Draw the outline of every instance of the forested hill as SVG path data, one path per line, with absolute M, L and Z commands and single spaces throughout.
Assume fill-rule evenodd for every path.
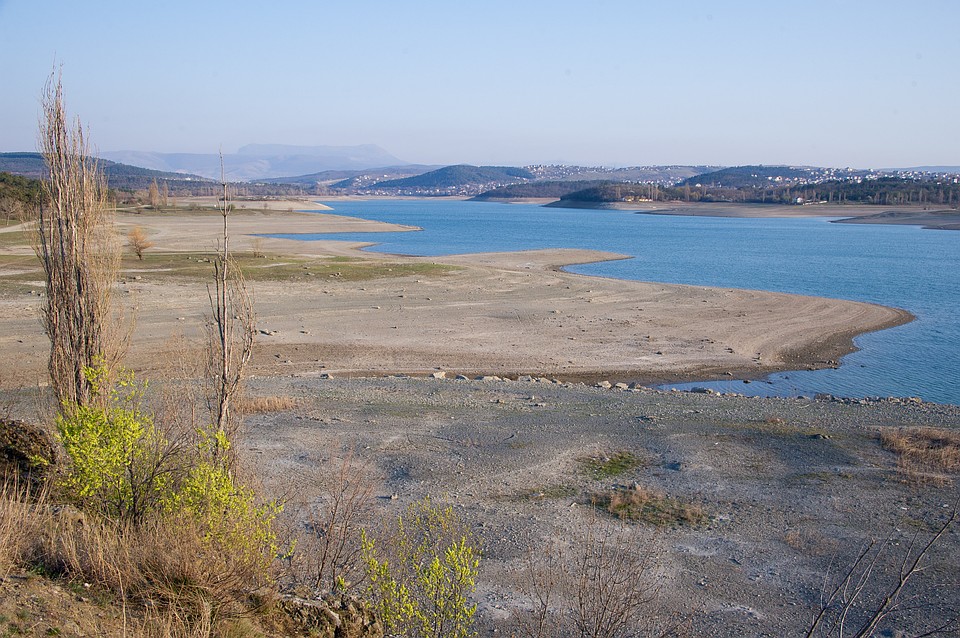
M 849 172 L 842 169 L 827 169 L 814 167 L 774 166 L 754 165 L 723 168 L 719 170 L 694 176 L 680 182 L 678 186 L 701 186 L 711 188 L 758 188 L 819 181 L 837 176 L 838 171 L 846 178 Z M 868 171 L 859 171 L 864 174 Z
M 106 177 L 109 187 L 122 190 L 138 190 L 147 189 L 154 180 L 167 183 L 174 191 L 176 186 L 186 183 L 185 186 L 192 187 L 198 184 L 214 184 L 211 180 L 194 175 L 158 171 L 100 159 L 98 162 Z M 46 168 L 43 157 L 40 153 L 0 153 L 0 171 L 32 178 L 43 178 L 46 174 Z
M 566 201 L 572 205 L 622 202 L 665 201 L 753 203 L 781 204 L 844 203 L 887 205 L 924 204 L 953 207 L 960 205 L 960 180 L 943 178 L 919 179 L 913 178 L 883 177 L 872 179 L 831 180 L 809 184 L 781 184 L 736 188 L 724 186 L 690 185 L 667 187 L 645 184 L 607 183 L 561 196 L 560 206 Z
M 478 201 L 486 201 L 502 199 L 527 198 L 559 198 L 572 193 L 610 183 L 608 180 L 589 180 L 585 181 L 553 181 L 531 182 L 508 185 L 484 192 L 471 199 Z
M 507 167 L 460 165 L 446 167 L 411 177 L 377 182 L 364 188 L 369 189 L 448 189 L 480 185 L 512 183 L 533 179 L 534 175 L 526 169 L 513 167 Z

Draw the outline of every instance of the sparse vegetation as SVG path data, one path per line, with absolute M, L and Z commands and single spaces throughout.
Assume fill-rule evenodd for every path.
M 656 539 L 644 539 L 640 543 L 627 528 L 593 518 L 573 538 L 568 549 L 558 543 L 548 544 L 534 556 L 529 557 L 518 583 L 519 590 L 526 596 L 528 612 L 518 616 L 515 634 L 527 638 L 551 638 L 555 636 L 572 636 L 580 638 L 650 638 L 682 635 L 682 622 L 661 616 L 659 605 L 661 574 L 656 560 L 658 553 Z
M 552 484 L 536 488 L 532 488 L 522 491 L 513 497 L 519 501 L 533 501 L 555 499 L 573 497 L 578 494 L 578 490 L 575 486 L 567 484 Z
M 708 517 L 699 506 L 685 503 L 653 490 L 638 485 L 631 488 L 616 488 L 594 496 L 591 500 L 595 506 L 623 520 L 635 522 L 642 522 L 660 526 L 695 525 L 702 523 Z
M 236 408 L 241 414 L 246 415 L 285 411 L 294 409 L 299 405 L 299 401 L 295 397 L 282 396 L 252 397 L 246 396 L 240 398 L 237 403 Z
M 621 451 L 609 455 L 585 457 L 579 460 L 582 472 L 595 479 L 599 480 L 616 477 L 638 467 L 642 464 L 642 460 L 631 452 L 627 451 Z
M 389 634 L 423 638 L 463 638 L 474 635 L 472 627 L 477 605 L 469 603 L 467 598 L 474 590 L 479 567 L 479 554 L 469 530 L 449 507 L 441 508 L 426 500 L 412 504 L 397 520 L 395 527 L 385 540 L 378 542 L 364 532 L 361 543 L 368 584 L 367 593 Z
M 909 428 L 885 429 L 881 431 L 880 438 L 882 446 L 898 455 L 898 468 L 907 479 L 913 482 L 929 482 L 942 485 L 949 482 L 949 477 L 944 475 L 957 473 L 960 469 L 960 432 L 943 428 Z

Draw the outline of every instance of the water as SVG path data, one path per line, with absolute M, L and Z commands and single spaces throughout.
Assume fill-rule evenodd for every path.
M 906 226 L 832 224 L 823 219 L 739 219 L 645 215 L 628 212 L 544 208 L 540 206 L 439 200 L 389 200 L 357 202 L 333 202 L 334 213 L 421 227 L 421 232 L 339 234 L 291 237 L 303 239 L 320 238 L 378 242 L 371 250 L 389 253 L 432 256 L 458 253 L 553 248 L 584 248 L 632 255 L 633 259 L 572 267 L 572 272 L 625 279 L 777 291 L 873 302 L 908 309 L 918 319 L 907 325 L 859 337 L 855 341 L 860 350 L 844 358 L 838 370 L 802 371 L 771 375 L 765 382 L 746 384 L 740 381 L 688 384 L 747 394 L 789 396 L 828 393 L 841 396 L 919 396 L 928 401 L 960 404 L 960 326 L 955 315 L 960 309 L 960 288 L 956 280 L 960 258 L 960 232 L 927 230 Z

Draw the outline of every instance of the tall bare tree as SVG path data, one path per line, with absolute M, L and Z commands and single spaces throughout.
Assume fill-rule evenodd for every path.
M 35 248 L 44 270 L 47 292 L 42 309 L 42 323 L 51 343 L 49 370 L 52 386 L 61 405 L 86 405 L 91 399 L 91 386 L 83 370 L 102 361 L 109 367 L 120 357 L 119 333 L 111 333 L 111 288 L 119 269 L 119 249 L 113 226 L 112 212 L 107 204 L 105 181 L 96 161 L 91 156 L 81 123 L 68 121 L 63 101 L 61 73 L 51 74 L 45 86 L 42 98 L 43 113 L 39 128 L 39 147 L 45 159 L 49 173 L 39 210 Z
M 225 435 L 228 441 L 234 441 L 241 420 L 234 408 L 234 400 L 242 389 L 245 368 L 252 355 L 255 322 L 252 303 L 241 269 L 229 252 L 229 233 L 228 220 L 233 207 L 229 202 L 228 186 L 225 178 L 221 153 L 221 183 L 222 191 L 218 206 L 223 220 L 222 235 L 214 263 L 214 289 L 208 288 L 212 314 L 208 332 L 209 344 L 207 349 L 210 355 L 208 376 L 213 386 L 210 393 L 211 409 L 217 433 Z M 220 456 L 228 451 L 218 447 L 214 452 Z M 226 459 L 229 466 L 233 459 Z

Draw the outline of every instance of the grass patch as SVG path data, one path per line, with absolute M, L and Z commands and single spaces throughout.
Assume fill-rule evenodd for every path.
M 513 500 L 524 502 L 534 502 L 554 499 L 569 498 L 577 495 L 578 491 L 576 487 L 566 484 L 554 484 L 536 488 L 532 488 L 522 491 L 514 496 Z
M 8 249 L 18 247 L 32 247 L 32 238 L 35 233 L 31 230 L 18 229 L 5 232 L 0 232 L 0 248 Z
M 880 434 L 881 445 L 897 455 L 898 469 L 906 478 L 913 482 L 943 485 L 950 482 L 949 478 L 943 475 L 960 472 L 960 432 L 938 428 L 922 427 L 911 428 L 883 429 Z
M 839 544 L 836 540 L 825 537 L 822 533 L 814 529 L 792 529 L 785 532 L 783 538 L 783 542 L 796 551 L 805 554 L 813 556 L 825 556 L 835 553 Z
M 425 277 L 440 276 L 460 269 L 456 267 L 430 263 L 398 263 L 359 259 L 316 259 L 276 256 L 256 257 L 254 251 L 238 252 L 232 253 L 248 281 L 333 281 L 356 282 L 378 279 L 417 276 Z M 214 255 L 210 253 L 161 253 L 147 250 L 142 261 L 129 252 L 124 255 L 121 271 L 123 276 L 196 280 L 209 280 Z
M 583 473 L 595 479 L 600 480 L 618 476 L 638 467 L 642 464 L 642 460 L 629 451 L 623 451 L 610 455 L 579 458 L 580 467 Z
M 685 503 L 656 491 L 638 486 L 632 488 L 616 488 L 595 496 L 590 500 L 594 506 L 626 521 L 641 522 L 659 526 L 698 525 L 707 519 L 706 515 L 701 507 L 697 505 Z
M 273 412 L 280 412 L 295 409 L 301 404 L 296 398 L 287 396 L 270 396 L 268 397 L 246 397 L 241 399 L 238 403 L 238 408 L 242 414 L 246 415 L 259 414 Z

